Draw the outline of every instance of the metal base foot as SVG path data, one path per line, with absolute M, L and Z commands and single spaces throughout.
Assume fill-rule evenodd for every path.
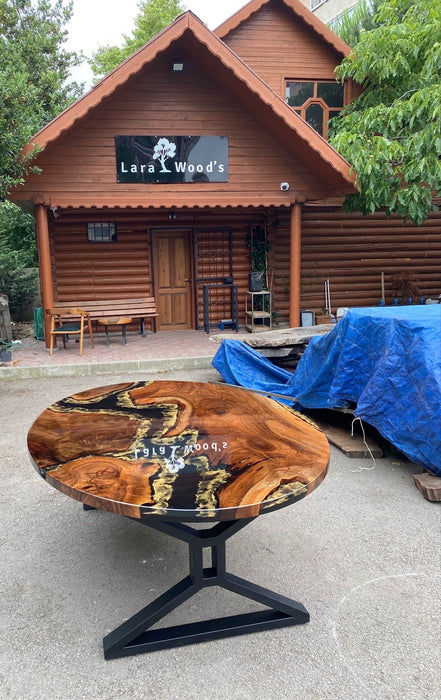
M 196 530 L 184 524 L 159 521 L 147 518 L 145 524 L 188 543 L 190 552 L 190 574 L 106 636 L 103 641 L 105 659 L 110 659 L 189 644 L 286 626 L 306 623 L 310 620 L 308 611 L 299 603 L 226 572 L 225 563 L 225 541 L 251 521 L 243 520 L 224 522 L 204 530 Z M 152 630 L 148 629 L 200 590 L 207 586 L 218 586 L 267 606 L 270 609 Z M 203 548 L 211 550 L 211 567 L 203 568 Z

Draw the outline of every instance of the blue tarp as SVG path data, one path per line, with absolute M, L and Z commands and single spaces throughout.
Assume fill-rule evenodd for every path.
M 422 305 L 418 306 L 366 308 L 349 310 L 330 332 L 323 336 L 316 336 L 309 343 L 293 375 L 276 367 L 257 353 L 237 341 L 223 341 L 213 361 L 213 365 L 228 383 L 233 383 L 294 398 L 304 408 L 332 408 L 348 406 L 352 402 L 356 404 L 355 415 L 373 426 L 412 461 L 427 468 L 441 477 L 441 305 Z
M 256 390 L 289 397 L 293 395 L 290 386 L 293 380 L 293 374 L 276 366 L 256 351 L 241 341 L 235 340 L 223 340 L 212 361 L 213 366 L 228 384 L 237 385 Z M 287 403 L 292 405 L 293 401 L 287 399 Z

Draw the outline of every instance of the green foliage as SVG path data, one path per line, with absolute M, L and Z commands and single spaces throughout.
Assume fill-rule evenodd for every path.
M 346 199 L 346 210 L 361 210 L 366 215 L 384 207 L 388 215 L 393 212 L 420 225 L 426 218 L 429 211 L 436 209 L 432 200 L 432 194 L 441 191 L 441 32 L 441 0 L 387 0 L 380 5 L 375 21 L 380 25 L 371 31 L 362 33 L 359 42 L 349 57 L 343 61 L 337 71 L 338 79 L 353 79 L 364 87 L 364 93 L 347 108 L 342 115 L 331 122 L 330 143 L 354 166 L 359 193 Z
M 381 19 L 378 14 L 380 6 L 384 3 L 384 0 L 359 0 L 359 2 L 353 7 L 344 11 L 338 20 L 332 24 L 332 30 L 350 46 L 355 46 L 360 40 L 363 32 L 370 31 L 381 25 Z M 414 4 L 414 0 L 402 0 L 396 10 L 397 14 L 397 19 L 401 20 L 405 14 Z
M 100 46 L 89 61 L 92 71 L 97 78 L 101 78 L 112 70 L 167 26 L 186 9 L 179 0 L 144 0 L 139 2 L 137 15 L 135 19 L 135 25 L 131 36 L 123 36 L 124 41 L 122 46 Z
M 268 252 L 271 248 L 271 244 L 267 237 L 265 226 L 256 226 L 246 234 L 246 243 L 249 250 L 248 256 L 251 260 L 251 269 L 255 271 L 261 272 L 265 278 L 267 274 Z
M 355 46 L 360 39 L 362 32 L 369 31 L 378 26 L 374 20 L 375 15 L 382 0 L 360 0 L 355 7 L 350 10 L 345 10 L 341 16 L 332 25 L 332 30 L 350 46 Z
M 62 47 L 68 36 L 64 27 L 72 15 L 72 2 L 64 4 L 64 0 L 56 0 L 53 4 L 48 0 L 0 0 L 0 198 L 4 197 L 11 187 L 21 183 L 24 175 L 32 169 L 31 161 L 35 151 L 23 156 L 21 150 L 35 132 L 81 94 L 82 87 L 68 80 L 70 69 L 82 60 L 76 53 L 65 51 Z
M 36 275 L 28 270 L 38 265 L 35 235 L 35 226 L 33 218 L 14 205 L 8 202 L 2 202 L 0 206 L 0 292 L 8 295 L 11 315 L 20 320 L 23 309 L 34 299 Z
M 6 294 L 9 299 L 10 312 L 12 317 L 19 319 L 23 310 L 34 298 L 36 278 L 36 273 L 26 270 L 26 264 L 19 252 L 5 249 L 0 249 L 0 293 Z
M 0 204 L 0 250 L 16 250 L 20 255 L 20 259 L 23 263 L 25 267 L 36 267 L 38 264 L 38 259 L 36 246 L 35 225 L 33 217 L 15 205 L 9 202 L 4 202 Z
M 20 154 L 22 148 L 27 142 L 38 127 L 40 114 L 35 87 L 29 83 L 25 67 L 20 60 L 12 58 L 5 40 L 0 35 L 0 64 L 2 68 L 0 72 L 0 198 L 4 196 L 12 186 L 18 184 L 25 173 L 32 169 L 30 164 L 34 153 L 24 156 Z
M 39 120 L 41 126 L 54 117 L 81 94 L 80 86 L 74 82 L 69 82 L 70 69 L 82 62 L 82 57 L 75 53 L 62 48 L 69 34 L 65 28 L 72 16 L 73 1 L 65 3 L 65 0 L 56 0 L 52 3 L 48 0 L 0 0 L 0 34 L 10 50 L 14 60 L 20 59 L 21 66 L 26 68 L 29 85 L 36 91 L 36 100 L 40 108 Z

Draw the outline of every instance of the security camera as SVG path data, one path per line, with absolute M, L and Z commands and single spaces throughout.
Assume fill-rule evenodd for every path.
M 280 189 L 283 191 L 288 191 L 290 187 L 289 183 L 287 182 L 282 182 L 280 185 Z

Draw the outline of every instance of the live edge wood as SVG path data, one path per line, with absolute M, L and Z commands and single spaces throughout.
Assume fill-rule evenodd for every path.
M 285 405 L 238 387 L 191 382 L 153 381 L 119 384 L 97 388 L 67 397 L 48 408 L 35 421 L 28 434 L 28 446 L 34 465 L 48 482 L 63 493 L 88 505 L 135 518 L 154 515 L 184 521 L 250 518 L 286 505 L 304 497 L 320 484 L 325 476 L 329 459 L 329 447 L 326 437 L 312 422 L 297 414 Z

